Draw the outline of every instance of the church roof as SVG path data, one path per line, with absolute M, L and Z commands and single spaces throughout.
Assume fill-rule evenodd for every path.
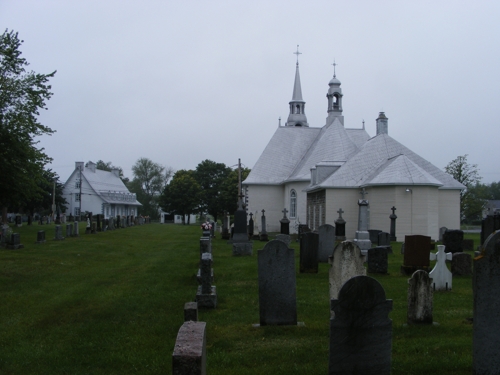
M 313 190 L 320 188 L 345 187 L 357 187 L 379 185 L 431 185 L 446 189 L 461 189 L 465 187 L 447 174 L 410 150 L 386 134 L 379 134 L 366 142 L 358 152 L 330 176 L 316 186 L 309 188 Z

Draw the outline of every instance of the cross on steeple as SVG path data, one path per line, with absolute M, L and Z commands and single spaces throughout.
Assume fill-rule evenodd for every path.
M 299 50 L 299 45 L 297 45 L 297 51 L 292 54 L 296 54 L 297 56 L 297 60 L 296 64 L 299 65 L 298 60 L 299 55 L 303 53 L 300 53 Z
M 339 64 L 336 64 L 335 59 L 333 64 L 332 64 L 334 68 L 334 76 L 332 77 L 336 78 L 336 66 Z

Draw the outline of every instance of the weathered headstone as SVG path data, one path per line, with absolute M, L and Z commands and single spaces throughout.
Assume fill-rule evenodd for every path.
M 282 234 L 278 234 L 275 239 L 283 242 L 289 247 L 291 242 L 291 238 L 290 235 Z
M 356 232 L 354 241 L 360 249 L 365 256 L 368 250 L 371 246 L 370 235 L 368 231 L 369 214 L 368 205 L 369 207 L 369 202 L 365 197 L 366 192 L 364 187 L 361 192 L 362 195 L 362 199 L 358 200 L 359 211 L 358 222 L 358 229 Z
M 92 225 L 91 234 L 96 234 L 97 232 L 97 227 L 96 222 L 93 222 Z
M 483 375 L 498 374 L 500 367 L 500 358 L 499 354 L 500 340 L 500 320 L 498 317 L 498 311 L 500 311 L 500 231 L 496 231 L 487 238 L 483 246 L 483 250 L 480 256 L 474 258 L 473 277 L 473 294 L 474 298 L 473 309 L 473 373 L 476 375 Z
M 437 261 L 429 276 L 433 279 L 432 283 L 434 290 L 452 290 L 452 274 L 447 267 L 446 260 L 452 260 L 452 254 L 445 252 L 445 245 L 438 245 L 438 252 L 434 254 L 435 253 L 430 253 L 430 260 L 435 260 Z
M 62 234 L 62 229 L 61 225 L 56 225 L 55 228 L 55 235 L 54 240 L 64 240 L 64 238 Z
M 430 269 L 430 257 L 431 237 L 420 235 L 405 235 L 404 251 L 403 248 L 404 254 L 404 262 L 401 268 L 401 273 L 405 275 L 411 275 L 417 270 L 422 269 L 428 272 Z
M 184 321 L 198 321 L 198 306 L 196 302 L 186 302 L 184 306 Z
M 463 252 L 462 246 L 463 238 L 463 231 L 459 230 L 446 230 L 444 234 L 443 235 L 443 244 L 446 248 L 446 252 L 456 253 L 457 252 Z
M 461 252 L 462 253 L 453 253 L 451 263 L 451 271 L 453 276 L 468 276 L 472 274 L 472 258 L 470 254 L 465 253 Z
M 372 273 L 387 274 L 388 272 L 388 246 L 377 246 L 379 247 L 372 248 L 368 250 L 368 254 L 367 263 L 368 273 Z
M 66 224 L 66 237 L 72 237 L 73 231 L 73 225 L 71 224 Z
M 439 241 L 442 242 L 443 240 L 444 233 L 449 229 L 446 227 L 440 227 L 439 230 Z
M 300 241 L 300 273 L 318 273 L 318 249 L 319 237 L 318 233 L 310 232 L 303 235 Z
M 206 364 L 207 360 L 206 349 L 206 322 L 185 321 L 179 330 L 172 355 L 172 375 L 185 375 L 189 374 L 198 375 L 206 375 Z
M 290 249 L 283 241 L 273 240 L 266 244 L 262 250 L 258 250 L 258 273 L 260 325 L 297 325 L 296 286 L 295 266 L 294 249 Z
M 263 208 L 262 212 L 261 221 L 261 228 L 260 235 L 259 237 L 260 241 L 264 241 L 266 242 L 269 240 L 266 228 L 266 222 L 265 211 Z
M 42 230 L 37 232 L 37 241 L 34 243 L 39 244 L 44 243 L 46 242 L 45 235 L 45 231 Z
M 482 219 L 481 226 L 481 245 L 483 245 L 486 240 L 494 231 L 499 230 L 500 230 L 500 215 L 489 215 Z
M 96 228 L 97 232 L 101 232 L 102 231 L 101 224 L 102 219 L 103 215 L 99 214 L 97 215 L 96 216 Z
M 374 245 L 378 243 L 378 237 L 379 233 L 382 233 L 382 230 L 374 229 L 368 229 L 369 234 L 372 245 Z
M 74 237 L 78 237 L 79 235 L 79 225 L 78 221 L 75 221 L 73 224 L 73 235 Z
M 330 324 L 329 375 L 361 374 L 366 375 L 389 375 L 391 371 L 392 327 L 392 320 L 388 317 L 393 305 L 392 300 L 387 300 L 384 290 L 378 281 L 368 276 L 357 276 L 348 280 L 341 289 L 337 298 L 331 300 L 331 309 L 333 313 Z
M 21 214 L 20 216 L 19 214 L 15 216 L 15 224 L 17 227 L 21 227 L 22 225 L 22 219 Z
M 391 209 L 392 210 L 392 214 L 389 217 L 391 222 L 390 225 L 390 241 L 397 241 L 396 232 L 396 223 L 397 215 L 395 214 L 396 208 L 394 205 Z
M 329 259 L 329 262 L 331 266 L 329 272 L 329 291 L 330 299 L 337 298 L 339 291 L 346 281 L 353 277 L 361 275 L 366 275 L 366 270 L 364 266 L 365 257 L 359 248 L 354 242 L 349 241 L 345 241 L 338 244 L 335 248 L 333 254 Z
M 9 243 L 6 244 L 6 248 L 9 249 L 19 249 L 24 248 L 24 245 L 20 243 L 20 234 L 18 233 L 12 233 L 11 236 Z
M 426 271 L 422 270 L 416 270 L 408 281 L 409 284 L 407 301 L 408 305 L 407 314 L 407 322 L 409 325 L 414 324 L 433 324 L 433 294 L 432 279 Z
M 198 288 L 198 291 L 196 297 L 196 301 L 199 307 L 215 308 L 217 304 L 217 298 L 216 287 L 211 285 L 212 283 L 212 253 L 203 253 L 201 257 L 200 268 L 201 284 Z
M 283 212 L 283 217 L 280 221 L 280 233 L 289 235 L 290 234 L 289 227 L 290 221 L 287 217 L 286 215 L 288 211 L 285 207 L 282 212 Z
M 332 255 L 334 250 L 336 237 L 335 236 L 335 227 L 329 224 L 323 224 L 318 229 L 319 240 L 318 238 L 318 261 L 324 263 L 328 263 L 328 258 Z
M 345 212 L 341 208 L 336 212 L 340 214 L 337 220 L 335 220 L 335 232 L 336 240 L 339 241 L 344 241 L 346 240 L 345 229 L 346 223 L 341 214 Z
M 391 247 L 391 245 L 390 234 L 386 232 L 380 232 L 378 235 L 378 239 L 376 243 L 379 245 L 377 246 L 384 246 Z M 391 254 L 392 252 L 392 248 L 390 252 Z

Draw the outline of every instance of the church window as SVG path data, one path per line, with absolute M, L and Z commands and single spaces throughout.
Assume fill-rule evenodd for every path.
M 81 182 L 80 180 L 76 180 L 75 184 L 75 188 L 79 189 L 81 186 Z
M 296 218 L 297 200 L 297 198 L 296 191 L 292 189 L 290 193 L 290 218 Z
M 76 193 L 75 196 L 75 201 L 78 202 L 80 201 L 80 193 Z

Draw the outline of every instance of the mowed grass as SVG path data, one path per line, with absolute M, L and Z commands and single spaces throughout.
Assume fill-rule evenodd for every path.
M 0 249 L 0 374 L 171 374 L 171 358 L 178 329 L 183 324 L 183 303 L 194 300 L 196 293 L 200 230 L 198 226 L 185 226 L 152 224 L 54 241 L 54 225 L 13 228 L 20 233 L 25 249 L 15 250 Z M 254 255 L 250 257 L 233 257 L 231 247 L 219 238 L 213 240 L 214 270 L 219 303 L 215 310 L 199 310 L 199 320 L 207 322 L 208 374 L 327 374 L 328 365 L 329 329 L 328 264 L 319 264 L 319 274 L 299 274 L 299 243 L 294 243 L 297 273 L 297 300 L 298 320 L 305 323 L 305 327 L 252 327 L 259 319 L 257 267 L 257 250 L 262 248 L 264 243 L 254 241 Z M 430 371 L 446 374 L 470 374 L 472 370 L 472 326 L 467 319 L 472 317 L 472 277 L 454 277 L 452 292 L 435 292 L 434 297 L 434 319 L 439 325 L 418 327 L 406 325 L 408 277 L 400 275 L 399 270 L 402 260 L 399 243 L 393 243 L 394 254 L 389 255 L 389 275 L 373 275 L 384 287 L 388 299 L 394 299 L 394 308 L 389 317 L 393 320 L 392 374 L 420 374 Z M 46 229 L 47 243 L 35 246 L 36 231 Z M 466 235 L 475 240 L 475 246 L 479 244 L 479 235 Z M 79 233 L 85 230 L 82 222 Z

